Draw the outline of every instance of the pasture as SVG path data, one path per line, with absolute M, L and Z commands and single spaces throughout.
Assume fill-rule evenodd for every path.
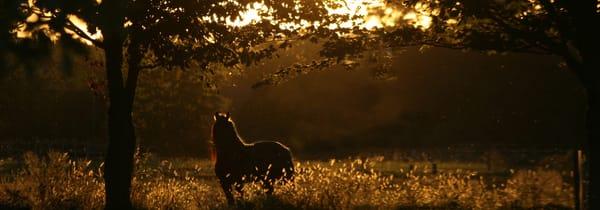
M 506 164 L 491 170 L 481 161 L 470 162 L 455 160 L 437 161 L 399 160 L 378 156 L 315 160 L 296 159 L 297 174 L 291 183 L 284 185 L 276 185 L 273 196 L 266 196 L 263 188 L 255 184 L 244 184 L 244 195 L 236 194 L 238 201 L 234 206 L 228 206 L 215 175 L 211 160 L 194 158 L 162 158 L 149 153 L 136 153 L 135 170 L 132 187 L 132 201 L 136 209 L 571 209 L 575 206 L 571 170 L 554 167 L 541 161 L 533 166 L 511 168 Z M 70 157 L 68 153 L 52 152 L 40 155 L 29 152 L 18 158 L 5 158 L 0 160 L 0 209 L 102 209 L 104 204 L 104 185 L 102 177 L 102 161 Z M 556 155 L 547 162 L 565 166 L 569 164 L 557 162 L 561 155 Z

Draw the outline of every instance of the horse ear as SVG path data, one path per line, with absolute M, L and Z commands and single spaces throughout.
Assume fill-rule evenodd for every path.
M 226 117 L 228 119 L 230 119 L 230 112 L 227 112 Z

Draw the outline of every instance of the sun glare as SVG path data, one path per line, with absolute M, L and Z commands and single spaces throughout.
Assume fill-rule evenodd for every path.
M 81 19 L 74 15 L 69 15 L 68 18 L 76 27 L 80 28 L 82 32 L 92 39 L 96 40 L 100 40 L 102 39 L 102 35 L 100 31 L 98 29 L 96 33 L 92 34 L 88 32 L 87 27 L 87 23 Z M 85 43 L 89 45 L 93 45 L 92 44 L 89 40 L 84 39 L 78 35 L 73 31 L 68 29 L 64 30 L 70 34 L 73 38 L 78 39 Z
M 326 9 L 331 16 L 342 16 L 347 17 L 343 20 L 339 19 L 337 22 L 329 24 L 326 27 L 332 30 L 340 28 L 348 29 L 353 28 L 358 28 L 370 30 L 374 29 L 395 27 L 404 24 L 425 30 L 431 27 L 432 15 L 436 15 L 436 11 L 431 9 L 425 4 L 418 4 L 413 8 L 402 8 L 390 5 L 383 0 L 326 0 Z M 241 14 L 234 19 L 227 17 L 225 23 L 231 26 L 240 27 L 257 23 L 266 20 L 273 20 L 269 14 L 273 11 L 261 2 L 255 2 L 246 6 L 247 10 L 239 13 Z M 318 22 L 312 23 L 302 19 L 300 22 L 276 22 L 281 29 L 296 30 L 309 27 L 320 27 L 322 23 Z M 219 19 L 212 18 L 214 21 Z
M 226 18 L 226 24 L 229 25 L 236 27 L 240 27 L 260 22 L 261 20 L 266 19 L 263 17 L 266 17 L 271 10 L 263 3 L 261 2 L 255 2 L 246 6 L 246 11 L 240 12 L 239 16 L 232 20 L 232 18 L 230 17 Z
M 297 20 L 299 19 L 286 22 L 282 21 L 274 20 L 273 15 L 274 11 L 271 7 L 266 6 L 264 2 L 256 2 L 247 4 L 244 11 L 239 12 L 235 17 L 230 16 L 224 17 L 214 15 L 198 18 L 202 21 L 223 23 L 232 27 L 242 27 L 259 23 L 264 21 L 268 21 L 273 24 L 284 30 L 298 30 L 323 27 L 333 30 L 338 29 L 349 29 L 354 28 L 370 30 L 392 28 L 402 26 L 407 26 L 426 30 L 432 25 L 432 16 L 436 16 L 439 12 L 431 8 L 426 4 L 417 3 L 414 7 L 408 8 L 389 4 L 384 0 L 324 0 L 325 6 L 329 16 L 336 19 L 330 19 L 326 26 L 320 21 Z M 86 22 L 74 15 L 69 15 L 68 18 L 74 25 L 80 29 L 79 34 L 83 33 L 90 38 L 96 40 L 102 39 L 102 35 L 99 30 L 94 34 L 88 33 Z M 79 40 L 86 44 L 93 45 L 90 41 L 81 37 L 74 31 L 66 29 L 66 33 L 74 38 Z M 22 29 L 15 30 L 18 37 L 23 38 L 31 36 L 31 32 L 27 32 Z M 234 4 L 239 5 L 238 1 L 232 0 L 222 2 L 225 4 Z M 36 17 L 31 16 L 26 20 L 29 22 L 35 22 Z M 51 38 L 56 39 L 61 36 L 59 33 L 54 33 Z M 456 24 L 455 20 L 447 20 L 447 25 Z M 127 22 L 124 27 L 130 26 L 132 22 Z M 295 8 L 299 10 L 301 6 Z

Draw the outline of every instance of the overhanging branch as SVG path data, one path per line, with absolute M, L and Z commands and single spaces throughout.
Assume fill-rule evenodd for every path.
M 556 49 L 560 44 L 546 35 L 547 34 L 540 33 L 539 31 L 523 30 L 513 26 L 506 20 L 509 18 L 500 16 L 496 13 L 490 15 L 490 19 L 494 21 L 498 26 L 508 33 L 517 37 L 524 41 L 528 45 L 530 49 L 536 48 L 540 49 L 544 51 L 550 51 L 543 54 L 558 54 Z M 524 52 L 531 53 L 536 53 L 525 50 Z
M 91 37 L 80 28 L 75 25 L 71 20 L 67 20 L 67 24 L 64 27 L 72 31 L 77 35 L 82 38 L 88 41 L 89 41 L 97 47 L 104 49 L 104 43 Z

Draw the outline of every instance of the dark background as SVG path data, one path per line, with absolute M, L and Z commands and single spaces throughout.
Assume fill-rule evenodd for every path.
M 548 147 L 566 148 L 584 141 L 584 128 L 585 94 L 574 76 L 562 66 L 558 57 L 523 54 L 491 55 L 434 48 L 423 51 L 411 48 L 401 52 L 394 52 L 393 62 L 389 74 L 395 79 L 383 80 L 373 77 L 372 65 L 365 62 L 361 67 L 351 70 L 337 67 L 300 76 L 282 84 L 254 89 L 250 87 L 266 74 L 295 61 L 302 61 L 314 54 L 308 46 L 295 48 L 282 53 L 284 58 L 271 60 L 244 70 L 214 76 L 219 91 L 208 90 L 205 82 L 196 80 L 197 72 L 174 72 L 152 71 L 141 74 L 134 115 L 140 147 L 163 155 L 174 156 L 207 156 L 212 115 L 216 111 L 230 111 L 242 137 L 250 142 L 260 140 L 279 140 L 289 145 L 296 154 L 330 154 L 338 152 L 417 148 L 444 148 L 449 146 L 464 145 L 487 148 L 491 145 L 516 145 L 523 148 Z M 92 79 L 101 81 L 104 73 L 83 59 L 74 65 L 83 67 L 67 74 L 50 65 L 30 76 L 18 70 L 0 80 L 0 137 L 5 153 L 35 145 L 70 148 L 85 147 L 90 151 L 103 151 L 106 137 L 105 100 L 89 89 L 87 81 Z

